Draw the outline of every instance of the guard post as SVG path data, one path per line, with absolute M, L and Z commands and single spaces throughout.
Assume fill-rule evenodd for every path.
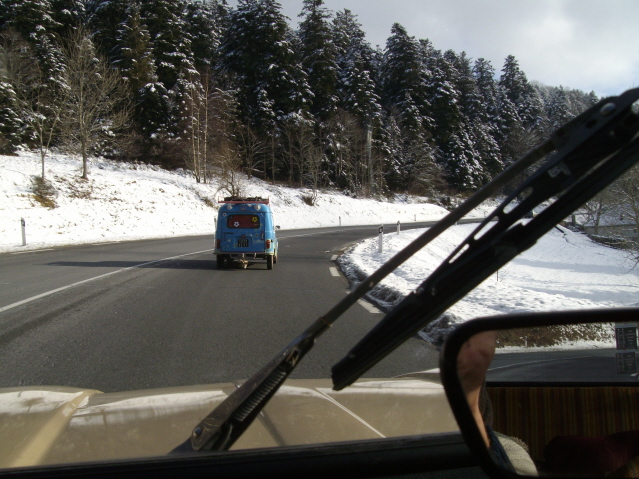
M 26 246 L 26 223 L 24 218 L 21 218 L 21 230 L 22 242 L 22 246 Z

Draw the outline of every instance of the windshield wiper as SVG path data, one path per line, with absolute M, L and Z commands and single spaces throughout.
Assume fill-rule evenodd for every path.
M 547 181 L 549 172 L 553 188 L 540 188 L 542 195 L 534 191 L 508 214 L 501 207 L 479 227 L 498 217 L 498 225 L 512 224 L 515 217 L 519 218 L 546 199 L 580 180 L 572 173 L 591 168 L 594 160 L 598 160 L 622 147 L 634 133 L 624 131 L 636 126 L 636 116 L 630 114 L 630 105 L 639 98 L 639 89 L 629 91 L 620 97 L 606 100 L 574 119 L 552 135 L 550 139 L 527 154 L 426 231 L 362 282 L 348 295 L 287 346 L 274 358 L 230 395 L 194 428 L 190 438 L 171 452 L 178 453 L 192 451 L 227 451 L 248 427 L 319 337 L 351 306 L 377 285 L 380 281 L 419 250 L 486 200 L 498 192 L 508 183 L 536 162 L 556 150 L 561 161 L 549 161 L 553 168 L 542 167 L 531 179 L 544 177 L 539 181 Z M 408 297 L 371 331 L 332 371 L 336 389 L 345 387 L 411 335 L 422 325 L 436 317 L 421 310 L 422 299 L 414 294 Z M 465 267 L 460 275 L 460 263 L 456 261 L 443 264 L 433 275 L 439 272 L 436 283 L 438 289 L 447 277 L 471 277 Z M 465 293 L 459 295 L 448 283 L 445 291 L 455 300 L 442 302 L 436 309 L 441 312 L 472 288 L 463 287 L 458 279 L 458 284 Z M 587 166 L 572 165 L 583 156 L 591 158 Z M 486 248 L 485 234 L 471 249 Z M 540 214 L 534 221 L 542 228 L 550 229 Z M 499 254 L 501 258 L 510 257 L 511 251 L 507 249 Z M 480 281 L 481 274 L 473 274 L 473 285 Z M 406 308 L 417 299 L 417 308 Z M 598 148 L 597 152 L 588 150 L 590 144 Z M 626 170 L 629 165 L 613 177 L 610 181 Z M 502 249 L 507 244 L 502 241 L 498 249 Z M 615 143 L 615 149 L 606 145 L 611 142 Z M 489 238 L 496 236 L 491 228 Z M 390 330 L 391 336 L 385 337 L 386 330 Z M 564 166 L 566 160 L 573 170 Z
M 513 258 L 535 244 L 538 239 L 639 161 L 639 117 L 631 108 L 639 98 L 639 89 L 632 89 L 620 96 L 604 100 L 560 129 L 556 134 L 564 138 L 566 142 L 537 171 L 526 180 L 454 250 L 446 260 L 412 293 L 407 296 L 355 346 L 332 370 L 334 389 L 339 390 L 351 384 L 364 373 L 430 322 L 436 319 L 451 306 Z M 525 215 L 553 198 L 557 199 L 527 223 L 521 222 Z

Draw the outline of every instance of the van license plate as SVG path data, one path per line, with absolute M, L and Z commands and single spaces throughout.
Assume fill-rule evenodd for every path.
M 248 247 L 249 245 L 249 239 L 247 238 L 245 239 L 238 239 L 237 243 L 237 247 Z

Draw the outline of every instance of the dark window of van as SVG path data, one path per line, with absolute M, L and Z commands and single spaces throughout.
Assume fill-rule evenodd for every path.
M 233 215 L 229 215 L 227 219 L 227 228 L 248 229 L 256 229 L 260 227 L 260 219 L 258 215 L 242 214 L 237 214 Z

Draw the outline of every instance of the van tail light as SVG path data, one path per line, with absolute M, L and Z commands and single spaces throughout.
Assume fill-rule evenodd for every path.
M 270 249 L 271 245 L 271 240 L 267 239 L 265 245 L 266 243 L 266 249 Z
M 216 242 L 216 248 L 219 249 L 221 248 L 221 239 L 217 239 Z

